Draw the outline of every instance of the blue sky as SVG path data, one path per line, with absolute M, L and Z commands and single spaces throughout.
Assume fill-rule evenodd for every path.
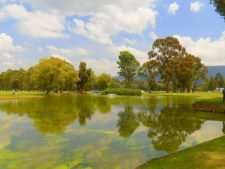
M 54 56 L 64 58 L 71 62 L 77 68 L 80 61 L 86 61 L 89 66 L 95 70 L 97 74 L 104 72 L 114 75 L 118 72 L 116 63 L 118 56 L 120 50 L 130 50 L 142 64 L 148 59 L 147 53 L 150 49 L 153 42 L 156 38 L 163 38 L 169 36 L 173 36 L 177 37 L 181 44 L 186 47 L 189 52 L 197 56 L 201 57 L 203 62 L 207 65 L 225 65 L 224 49 L 225 45 L 225 26 L 224 21 L 220 15 L 215 12 L 214 6 L 209 3 L 209 0 L 175 0 L 116 0 L 112 1 L 102 0 L 72 0 L 68 1 L 54 0 L 47 0 L 43 1 L 37 0 L 0 0 L 0 72 L 10 68 L 17 68 L 22 67 L 27 68 L 37 63 L 40 58 Z

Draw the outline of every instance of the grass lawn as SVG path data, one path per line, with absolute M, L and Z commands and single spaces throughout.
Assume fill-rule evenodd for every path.
M 29 91 L 31 92 L 27 91 L 19 91 L 14 94 L 13 93 L 12 91 L 0 91 L 0 99 L 4 99 L 15 98 L 23 98 L 36 97 L 40 97 L 45 95 L 45 93 L 37 91 Z
M 140 169 L 224 169 L 225 167 L 225 136 L 222 137 L 214 140 L 213 140 L 185 150 L 177 152 L 161 158 L 155 159 L 154 159 L 139 167 L 137 168 Z
M 203 92 L 187 93 L 168 93 L 161 91 L 158 91 L 150 93 L 145 92 L 144 95 L 147 96 L 184 96 L 195 97 L 196 101 L 202 102 L 213 103 L 223 104 L 222 99 L 223 96 L 221 92 Z

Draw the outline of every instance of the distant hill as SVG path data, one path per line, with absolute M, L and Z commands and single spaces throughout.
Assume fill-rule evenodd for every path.
M 211 77 L 216 75 L 217 72 L 220 72 L 225 78 L 225 66 L 208 66 L 208 72 L 207 76 Z

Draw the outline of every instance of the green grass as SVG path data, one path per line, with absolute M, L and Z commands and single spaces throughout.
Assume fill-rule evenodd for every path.
M 163 91 L 157 91 L 155 92 L 149 93 L 145 92 L 144 95 L 147 96 L 185 96 L 194 97 L 196 101 L 200 102 L 215 103 L 223 104 L 222 102 L 222 98 L 223 96 L 221 92 L 203 92 L 187 93 L 167 93 Z
M 142 93 L 140 89 L 134 89 L 120 88 L 110 88 L 106 89 L 104 92 L 103 90 L 103 94 L 109 94 L 124 95 L 137 95 L 135 96 L 139 95 L 142 95 Z
M 139 167 L 137 168 L 140 169 L 224 169 L 225 167 L 225 136 L 222 137 L 214 140 L 213 140 L 185 150 L 171 154 L 162 158 L 154 159 Z
M 0 91 L 0 99 L 15 98 L 22 98 L 33 97 L 37 97 L 44 96 L 45 94 L 44 92 L 34 91 L 19 91 L 15 93 L 12 92 L 14 91 Z

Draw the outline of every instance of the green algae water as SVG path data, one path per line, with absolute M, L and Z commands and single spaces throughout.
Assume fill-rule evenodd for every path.
M 169 97 L 111 97 L 85 94 L 83 95 L 71 95 L 59 97 L 55 96 L 39 98 L 21 99 L 0 100 L 0 169 L 133 169 L 153 158 L 160 157 L 198 144 L 221 136 L 225 133 L 225 115 L 221 114 L 202 112 L 193 112 L 191 106 L 194 98 L 177 96 Z

